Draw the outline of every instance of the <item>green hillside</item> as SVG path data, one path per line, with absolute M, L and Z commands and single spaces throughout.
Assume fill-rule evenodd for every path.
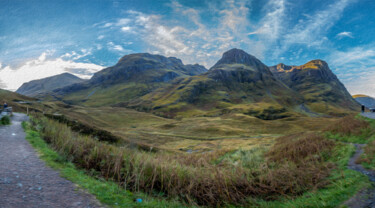
M 128 101 L 146 94 L 157 88 L 165 86 L 177 77 L 187 77 L 208 71 L 203 66 L 197 65 L 184 65 L 181 60 L 173 57 L 168 58 L 163 56 L 144 53 L 125 55 L 116 65 L 102 70 L 94 75 L 90 80 L 82 83 L 72 85 L 55 91 L 54 96 L 61 99 L 70 104 L 80 104 L 88 106 L 94 106 L 113 105 L 122 102 Z
M 207 73 L 200 75 L 176 80 L 173 84 L 165 88 L 161 88 L 125 105 L 141 110 L 146 110 L 156 112 L 168 117 L 201 115 L 210 116 L 220 115 L 232 112 L 239 112 L 262 118 L 260 119 L 270 120 L 287 117 L 291 115 L 289 111 L 303 101 L 301 97 L 275 78 L 270 71 L 267 66 L 254 57 L 239 49 L 233 49 L 224 53 L 222 59 L 217 62 Z

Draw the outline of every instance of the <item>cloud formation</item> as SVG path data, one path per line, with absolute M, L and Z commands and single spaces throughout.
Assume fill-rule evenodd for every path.
M 344 31 L 344 32 L 339 33 L 335 36 L 340 39 L 341 39 L 345 37 L 354 38 L 353 34 L 351 33 L 353 32 L 348 32 Z
M 253 23 L 249 17 L 253 14 L 252 7 L 252 1 L 242 0 L 237 1 L 227 0 L 216 2 L 206 2 L 204 9 L 188 7 L 174 0 L 168 4 L 172 12 L 168 16 L 144 13 L 139 11 L 131 10 L 125 11 L 126 17 L 112 22 L 103 23 L 102 27 L 110 27 L 123 33 L 126 38 L 132 34 L 142 39 L 142 44 L 147 52 L 154 53 L 181 58 L 185 63 L 200 63 L 210 68 L 221 56 L 223 52 L 232 48 L 241 48 L 264 61 L 264 59 L 273 60 L 280 59 L 292 46 L 320 49 L 324 48 L 330 41 L 327 37 L 328 30 L 340 19 L 346 7 L 355 0 L 337 0 L 312 14 L 300 17 L 298 23 L 290 23 L 290 9 L 294 5 L 286 0 L 272 0 L 262 6 L 260 20 Z M 122 46 L 115 49 L 113 45 L 108 45 L 109 49 L 124 52 L 128 50 Z M 298 49 L 292 53 L 298 58 L 304 50 Z M 339 36 L 352 35 L 347 32 Z M 184 19 L 181 23 L 178 18 Z
M 9 67 L 11 66 L 0 67 L 0 84 L 2 88 L 14 91 L 20 87 L 23 83 L 38 79 L 46 78 L 47 77 L 57 75 L 62 73 L 69 72 L 81 78 L 85 79 L 89 79 L 96 72 L 104 68 L 103 66 L 98 65 L 90 63 L 83 63 L 74 61 L 76 57 L 82 56 L 73 51 L 58 58 L 48 58 L 53 52 L 48 51 L 43 53 L 36 59 L 28 61 L 20 66 L 15 68 Z M 74 59 L 65 60 L 67 57 Z M 88 51 L 82 50 L 83 54 Z

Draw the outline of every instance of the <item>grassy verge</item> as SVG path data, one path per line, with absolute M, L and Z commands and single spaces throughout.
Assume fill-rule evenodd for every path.
M 335 163 L 337 167 L 331 174 L 329 178 L 330 184 L 324 188 L 306 193 L 301 196 L 294 199 L 286 198 L 274 201 L 268 201 L 249 199 L 253 201 L 260 207 L 265 208 L 287 208 L 292 207 L 296 208 L 299 207 L 303 208 L 308 207 L 314 208 L 323 207 L 339 207 L 347 200 L 361 190 L 370 186 L 370 183 L 367 177 L 355 171 L 346 168 L 349 159 L 355 151 L 355 147 L 352 145 L 342 144 L 338 144 L 335 149 L 331 161 Z
M 367 145 L 364 148 L 364 153 L 361 157 L 357 162 L 362 164 L 365 168 L 375 170 L 375 120 L 373 119 L 366 118 L 362 116 L 357 116 L 355 117 L 347 117 L 340 120 L 336 123 L 326 129 L 326 134 L 328 138 L 334 139 L 338 141 L 354 143 L 365 144 Z
M 121 188 L 114 182 L 109 181 L 96 177 L 90 176 L 83 170 L 78 168 L 72 163 L 52 149 L 48 145 L 41 137 L 39 133 L 31 128 L 29 123 L 24 122 L 23 126 L 27 134 L 26 138 L 39 154 L 41 159 L 45 161 L 47 165 L 59 171 L 61 176 L 69 180 L 88 191 L 88 192 L 92 194 L 101 202 L 112 207 L 182 207 L 186 207 L 186 205 L 173 201 L 169 201 L 153 198 L 141 193 L 134 194 Z M 134 202 L 138 198 L 144 199 L 142 203 Z

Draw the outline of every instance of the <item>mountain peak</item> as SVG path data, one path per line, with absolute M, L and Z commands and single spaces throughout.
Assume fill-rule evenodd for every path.
M 278 72 L 291 72 L 295 70 L 303 70 L 307 69 L 312 70 L 310 69 L 317 70 L 330 70 L 327 63 L 325 61 L 318 59 L 314 60 L 312 60 L 302 65 L 298 66 L 290 65 L 286 65 L 282 63 L 280 63 L 275 66 L 270 67 L 271 71 Z
M 305 68 L 313 69 L 317 69 L 328 68 L 328 64 L 325 61 L 318 59 L 314 60 L 313 60 L 306 63 L 307 64 L 302 65 L 302 69 L 307 69 Z
M 230 64 L 242 64 L 256 68 L 268 68 L 262 62 L 255 57 L 251 55 L 240 49 L 234 48 L 230 50 L 229 50 L 224 53 L 222 57 L 212 68 L 216 68 L 221 65 Z

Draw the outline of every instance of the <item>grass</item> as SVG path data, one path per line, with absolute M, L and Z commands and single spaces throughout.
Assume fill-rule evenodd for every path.
M 347 117 L 343 118 L 330 126 L 326 130 L 326 135 L 330 138 L 339 141 L 352 143 L 367 144 L 364 148 L 364 153 L 361 157 L 357 162 L 362 164 L 365 168 L 375 170 L 375 120 L 367 118 L 360 116 L 353 117 L 352 115 Z
M 359 173 L 346 168 L 349 159 L 354 152 L 354 146 L 326 139 L 318 134 L 296 134 L 278 138 L 273 146 L 261 145 L 256 148 L 237 150 L 224 150 L 201 154 L 149 153 L 134 151 L 116 147 L 74 134 L 62 124 L 47 120 L 38 123 L 34 121 L 34 126 L 43 131 L 42 136 L 58 153 L 51 150 L 35 132 L 29 128 L 28 135 L 33 134 L 53 153 L 47 161 L 53 167 L 67 170 L 60 170 L 63 176 L 87 189 L 101 201 L 115 207 L 130 207 L 140 205 L 133 201 L 137 196 L 146 200 L 142 207 L 170 207 L 189 206 L 182 203 L 188 202 L 190 206 L 204 205 L 234 207 L 238 206 L 261 207 L 337 207 L 357 192 L 370 184 L 367 178 Z M 230 199 L 216 190 L 224 190 L 226 194 L 230 194 Z M 165 128 L 174 128 L 173 124 Z M 87 176 L 88 173 L 96 177 Z M 74 169 L 79 172 L 70 172 Z
M 234 163 L 223 161 L 215 163 L 216 159 L 226 154 L 225 150 L 199 154 L 178 154 L 165 152 L 149 153 L 116 146 L 102 142 L 89 136 L 84 136 L 74 133 L 66 125 L 40 117 L 42 118 L 32 120 L 35 128 L 40 129 L 43 138 L 55 150 L 77 166 L 90 172 L 95 171 L 103 178 L 114 181 L 126 189 L 136 193 L 143 192 L 154 195 L 162 195 L 170 199 L 177 198 L 192 205 L 222 206 L 231 204 L 243 205 L 248 197 L 260 198 L 268 201 L 277 199 L 281 197 L 294 198 L 308 191 L 327 185 L 326 178 L 334 166 L 328 161 L 329 153 L 333 147 L 329 141 L 322 140 L 318 135 L 299 135 L 292 139 L 276 143 L 271 152 L 281 152 L 285 160 L 275 160 L 274 154 L 267 155 L 262 159 L 260 154 L 254 156 L 257 162 L 246 160 L 245 157 L 251 155 L 251 151 L 240 157 L 241 167 Z M 285 148 L 285 144 L 302 147 L 299 152 L 292 152 Z M 319 147 L 328 151 L 321 154 L 311 147 Z
M 375 130 L 374 125 L 368 120 L 364 119 L 360 117 L 346 116 L 329 126 L 325 130 L 327 137 L 333 139 L 344 142 L 355 143 L 366 144 L 370 142 L 375 139 Z
M 342 144 L 338 144 L 333 151 L 331 162 L 333 162 L 338 166 L 332 172 L 328 179 L 330 184 L 321 189 L 305 193 L 301 196 L 294 199 L 286 198 L 274 201 L 267 201 L 250 198 L 249 201 L 255 202 L 259 207 L 266 208 L 287 208 L 292 207 L 296 208 L 300 207 L 302 208 L 309 207 L 313 208 L 324 207 L 340 207 L 347 200 L 359 191 L 370 186 L 370 182 L 367 177 L 355 171 L 347 169 L 346 166 L 350 157 L 355 151 L 355 147 L 352 145 Z
M 193 117 L 177 119 L 168 119 L 159 117 L 148 113 L 140 112 L 131 109 L 114 107 L 87 108 L 76 106 L 69 108 L 59 108 L 47 113 L 55 113 L 56 111 L 72 120 L 80 122 L 86 125 L 105 130 L 126 140 L 145 143 L 154 147 L 176 151 L 180 149 L 191 149 L 196 150 L 205 149 L 212 151 L 223 148 L 229 148 L 233 149 L 244 148 L 249 148 L 253 146 L 257 143 L 264 143 L 263 141 L 269 140 L 268 144 L 272 144 L 272 140 L 279 135 L 308 131 L 315 131 L 323 128 L 330 123 L 335 122 L 338 118 L 323 118 L 297 117 L 268 121 L 262 120 L 253 116 L 236 113 L 237 109 L 230 109 L 234 112 L 218 117 Z M 241 105 L 239 111 L 248 110 L 251 106 Z M 263 140 L 255 138 L 266 138 Z
M 47 165 L 59 171 L 61 176 L 71 181 L 95 196 L 100 202 L 113 207 L 179 207 L 185 207 L 188 206 L 171 200 L 167 201 L 162 199 L 157 199 L 142 193 L 137 193 L 135 194 L 120 187 L 117 183 L 99 178 L 100 177 L 89 176 L 85 170 L 77 168 L 74 164 L 68 161 L 67 158 L 62 156 L 48 146 L 48 144 L 43 140 L 38 132 L 32 129 L 29 123 L 23 122 L 23 126 L 27 134 L 26 138 L 30 143 L 38 152 L 41 159 L 45 161 Z M 141 204 L 134 201 L 138 198 L 142 198 L 144 200 Z

